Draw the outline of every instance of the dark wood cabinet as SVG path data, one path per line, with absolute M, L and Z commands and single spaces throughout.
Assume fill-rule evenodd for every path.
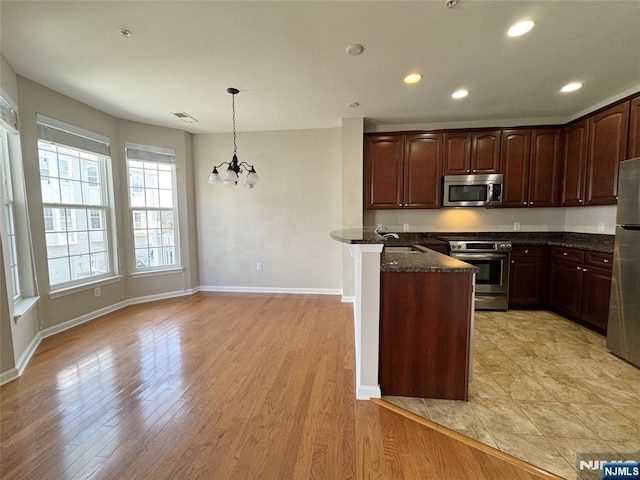
M 558 205 L 562 160 L 562 128 L 549 128 L 547 129 L 533 129 L 531 135 L 531 152 L 530 157 L 528 199 L 529 206 L 538 207 L 550 207 Z
M 548 207 L 557 205 L 561 163 L 561 148 L 562 130 L 557 127 L 547 129 L 506 129 L 502 131 L 501 163 L 504 176 L 503 207 Z
M 501 156 L 502 172 L 504 176 L 503 193 L 503 201 L 502 206 L 524 207 L 528 205 L 528 189 L 530 174 L 530 152 L 531 130 L 527 129 L 507 129 L 502 131 L 501 148 Z
M 442 171 L 442 133 L 423 133 L 411 135 L 370 135 L 365 137 L 364 150 L 364 192 L 366 209 L 431 208 L 437 208 L 441 205 Z
M 629 130 L 628 145 L 626 158 L 628 159 L 640 157 L 640 96 L 633 98 L 630 102 L 630 109 Z
M 609 108 L 588 118 L 588 149 L 586 179 L 586 205 L 596 205 L 615 204 L 617 200 L 617 193 L 619 162 L 626 159 L 630 102 L 625 102 Z
M 403 152 L 404 144 L 402 135 L 365 136 L 364 149 L 364 178 L 365 208 L 398 208 L 402 201 L 403 171 Z
M 513 247 L 511 255 L 509 290 L 509 308 L 539 308 L 547 303 L 547 283 L 548 272 L 547 247 L 536 245 L 519 245 Z
M 478 173 L 495 173 L 500 171 L 500 147 L 501 131 L 497 130 L 472 132 L 466 131 L 451 131 L 444 134 L 445 151 L 444 156 L 444 174 L 449 175 Z
M 423 134 L 407 135 L 404 139 L 405 144 L 404 151 L 404 183 L 403 208 L 437 208 L 441 206 L 442 172 L 442 158 L 443 154 L 442 141 L 442 134 L 425 133 Z
M 561 205 L 567 206 L 584 205 L 584 200 L 585 180 L 587 157 L 587 139 L 588 129 L 586 119 L 565 128 L 565 136 L 561 192 Z
M 441 272 L 381 272 L 379 381 L 383 395 L 393 395 L 460 400 L 468 400 L 468 385 L 471 325 L 472 275 L 467 273 Z
M 551 247 L 551 264 L 550 303 L 553 308 L 573 319 L 587 324 L 601 332 L 605 332 L 607 327 L 611 281 L 612 254 L 558 247 Z

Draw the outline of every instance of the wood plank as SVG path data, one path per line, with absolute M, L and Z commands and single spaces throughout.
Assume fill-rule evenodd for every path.
M 133 306 L 44 340 L 21 379 L 0 387 L 0 477 L 4 479 L 101 479 L 124 478 L 147 479 L 313 479 L 380 479 L 453 478 L 536 480 L 547 478 L 473 446 L 452 438 L 376 404 L 354 400 L 353 307 L 327 296 L 199 293 L 189 297 Z

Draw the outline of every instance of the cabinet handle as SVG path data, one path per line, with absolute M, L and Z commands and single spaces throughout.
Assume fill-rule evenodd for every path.
M 524 205 L 528 205 L 527 204 L 526 200 L 525 202 L 523 202 Z
M 604 263 L 609 263 L 609 260 L 608 259 L 604 259 Z
M 563 252 L 563 256 L 567 256 L 568 254 L 569 253 Z
M 577 270 L 582 270 L 582 268 L 578 266 L 577 268 L 576 266 Z
M 397 205 L 400 207 L 402 207 L 402 204 L 400 203 Z
M 583 272 L 587 272 L 589 270 L 587 268 L 583 268 Z
M 511 260 L 511 264 L 515 264 L 515 261 L 513 260 Z
M 529 205 L 533 205 L 533 202 L 529 202 Z
M 525 250 L 524 253 L 527 254 L 529 253 L 529 250 Z
M 583 200 L 581 199 L 579 199 L 579 203 L 583 203 Z
M 476 169 L 471 170 L 475 173 L 476 171 Z

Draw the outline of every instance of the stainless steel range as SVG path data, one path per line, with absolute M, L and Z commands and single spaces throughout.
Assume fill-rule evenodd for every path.
M 476 273 L 475 294 L 475 310 L 506 310 L 508 306 L 509 274 L 511 243 L 507 241 L 481 240 L 471 240 L 467 238 L 462 239 L 458 238 L 453 239 L 449 238 L 450 256 L 475 266 L 480 270 Z

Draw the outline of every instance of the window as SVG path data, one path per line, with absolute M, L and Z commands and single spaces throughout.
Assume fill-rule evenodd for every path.
M 131 213 L 135 259 L 134 271 L 147 271 L 171 268 L 180 266 L 180 257 L 178 253 L 176 178 L 175 155 L 172 149 L 126 143 L 126 150 L 129 185 L 129 198 Z
M 111 247 L 112 238 L 110 192 L 108 178 L 110 166 L 109 139 L 93 133 L 38 115 L 38 145 L 44 224 L 50 286 L 54 289 L 77 285 L 115 274 L 115 253 Z
M 0 179 L 2 183 L 2 206 L 3 210 L 2 214 L 4 226 L 7 238 L 7 245 L 9 270 L 8 275 L 10 278 L 14 302 L 19 301 L 22 295 L 20 281 L 20 272 L 16 236 L 15 213 L 10 162 L 9 159 L 8 132 L 4 127 L 0 126 Z

